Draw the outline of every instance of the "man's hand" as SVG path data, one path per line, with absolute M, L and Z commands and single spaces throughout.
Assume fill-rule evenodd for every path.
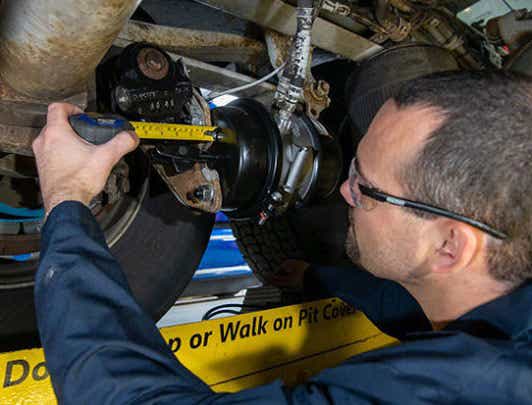
M 47 123 L 32 145 L 37 164 L 40 182 L 40 186 L 46 214 L 50 213 L 53 208 L 61 202 L 70 200 L 79 201 L 87 205 L 97 194 L 101 192 L 114 165 L 127 153 L 134 150 L 138 146 L 139 140 L 133 132 L 122 132 L 110 141 L 102 145 L 93 145 L 86 142 L 73 131 L 68 121 L 70 115 L 82 112 L 78 107 L 63 103 L 55 103 L 48 106 Z
M 277 287 L 297 289 L 301 290 L 304 286 L 304 281 L 305 273 L 311 264 L 302 260 L 292 259 L 286 259 L 280 266 L 280 272 L 273 274 L 263 275 L 267 282 Z

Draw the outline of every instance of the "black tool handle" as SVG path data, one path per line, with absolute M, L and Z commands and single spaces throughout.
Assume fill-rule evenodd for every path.
M 69 122 L 75 132 L 86 141 L 92 144 L 98 145 L 106 143 L 122 131 L 134 130 L 134 127 L 124 118 L 118 115 L 113 115 L 109 114 L 105 115 L 92 113 L 84 113 L 70 116 L 69 118 Z

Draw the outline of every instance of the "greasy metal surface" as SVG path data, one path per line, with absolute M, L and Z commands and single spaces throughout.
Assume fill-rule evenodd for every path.
M 292 41 L 290 37 L 272 30 L 266 29 L 265 32 L 265 40 L 267 45 L 268 53 L 272 66 L 276 68 L 282 65 L 287 59 L 289 54 L 290 48 Z
M 167 58 L 158 50 L 154 48 L 142 48 L 137 56 L 137 60 L 138 66 L 142 73 L 147 77 L 154 80 L 160 80 L 165 77 L 168 73 L 169 69 L 169 64 Z
M 15 91 L 4 81 L 0 77 L 0 124 L 32 127 L 37 128 L 41 128 L 45 123 L 47 108 L 47 103 L 41 100 L 23 95 Z M 87 104 L 87 93 L 81 93 L 64 100 L 65 101 L 79 106 L 84 109 Z
M 45 124 L 46 120 L 47 106 L 42 104 L 26 103 L 17 103 L 7 102 L 0 99 L 0 123 L 6 125 L 17 125 L 38 128 L 42 128 Z
M 41 99 L 56 100 L 84 91 L 89 77 L 141 0 L 4 0 L 0 6 L 0 75 L 18 92 Z
M 17 92 L 8 84 L 0 77 L 0 100 L 5 101 L 17 103 L 26 103 L 41 104 L 45 104 L 37 98 L 24 95 Z M 0 60 L 0 64 L 2 63 Z
M 0 124 L 0 151 L 4 152 L 20 154 L 26 156 L 33 156 L 33 152 L 31 146 L 33 140 L 38 136 L 40 129 L 36 128 L 13 126 Z
M 202 3 L 221 9 L 238 17 L 254 22 L 263 27 L 271 29 L 287 35 L 293 35 L 296 29 L 296 15 L 294 7 L 279 0 L 201 0 Z M 338 26 L 318 16 L 315 21 L 312 32 L 312 44 L 328 51 L 339 54 L 356 61 L 363 59 L 378 52 L 383 48 L 363 37 Z
M 4 81 L 0 79 L 0 151 L 5 152 L 15 153 L 28 156 L 32 156 L 31 142 L 38 134 L 40 129 L 46 124 L 47 102 L 23 95 L 16 92 L 8 85 Z M 77 105 L 84 109 L 87 105 L 87 93 L 83 92 L 63 100 Z
M 235 72 L 225 69 L 194 59 L 170 53 L 168 54 L 175 60 L 181 57 L 187 69 L 191 80 L 194 85 L 203 88 L 210 89 L 217 92 L 250 83 L 257 80 L 246 75 Z M 239 93 L 241 97 L 251 97 L 266 102 L 271 101 L 276 87 L 268 83 L 262 83 L 258 85 L 243 91 Z M 132 42 L 118 38 L 113 44 L 118 47 L 125 47 Z
M 265 56 L 265 49 L 264 44 L 256 40 L 234 34 L 200 30 L 196 30 L 157 25 L 134 21 L 129 21 L 118 36 L 120 40 L 131 42 L 144 42 L 158 46 L 168 51 L 205 61 L 220 61 L 250 63 L 256 63 Z

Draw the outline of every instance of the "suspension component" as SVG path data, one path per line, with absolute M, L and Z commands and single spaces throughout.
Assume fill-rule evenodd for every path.
M 97 71 L 98 110 L 104 112 L 111 112 L 122 115 L 129 120 L 176 123 L 190 121 L 190 113 L 187 109 L 187 105 L 191 100 L 193 92 L 191 82 L 181 61 L 174 62 L 164 51 L 151 45 L 134 43 L 125 48 L 121 54 L 111 58 L 100 66 Z
M 174 62 L 160 49 L 144 44 L 133 44 L 104 63 L 98 73 L 99 108 L 103 111 L 119 114 L 124 118 L 103 117 L 98 126 L 103 132 L 115 134 L 126 128 L 122 124 L 131 124 L 141 139 L 149 141 L 140 145 L 149 157 L 153 166 L 179 201 L 189 207 L 209 212 L 223 211 L 233 219 L 257 219 L 262 222 L 270 216 L 282 214 L 291 207 L 301 205 L 316 196 L 330 194 L 338 182 L 340 173 L 338 149 L 326 147 L 332 139 L 324 128 L 295 106 L 302 102 L 310 51 L 310 34 L 314 7 L 301 8 L 299 30 L 280 87 L 273 113 L 256 100 L 238 99 L 227 105 L 199 115 L 202 126 L 189 125 L 199 120 L 193 112 L 194 92 L 181 62 Z M 320 108 L 328 101 L 326 85 L 322 83 L 315 93 Z M 85 115 L 71 124 L 88 125 L 92 117 Z

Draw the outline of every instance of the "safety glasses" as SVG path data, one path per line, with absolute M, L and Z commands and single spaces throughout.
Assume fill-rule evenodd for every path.
M 360 173 L 356 156 L 351 163 L 348 182 L 350 191 L 354 206 L 369 211 L 375 208 L 378 202 L 386 203 L 402 207 L 410 208 L 459 221 L 470 225 L 498 239 L 506 239 L 509 237 L 504 233 L 499 231 L 481 222 L 444 209 L 427 204 L 402 198 L 386 193 L 371 185 Z

